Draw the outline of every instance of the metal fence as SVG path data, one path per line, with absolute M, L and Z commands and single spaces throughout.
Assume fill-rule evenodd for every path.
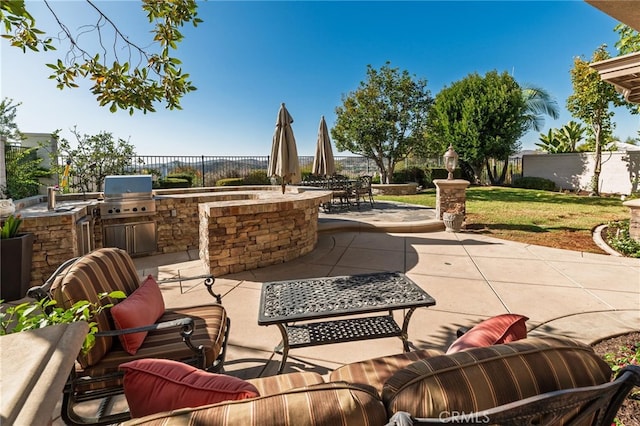
M 37 149 L 7 144 L 5 146 L 5 161 L 8 162 L 19 158 L 24 155 L 24 153 L 28 152 L 28 155 L 24 156 L 23 161 L 32 161 L 38 159 L 38 153 Z
M 511 157 L 508 161 L 506 174 L 504 184 L 511 185 L 515 179 L 522 177 L 522 157 Z M 494 178 L 498 176 L 504 166 L 505 162 L 502 160 L 488 159 L 488 165 L 492 171 Z M 480 183 L 484 185 L 490 185 L 488 169 L 484 167 L 480 176 Z
M 268 156 L 145 156 L 136 155 L 132 157 L 123 173 L 138 174 L 152 174 L 155 180 L 163 179 L 171 175 L 182 174 L 191 175 L 193 187 L 204 187 L 215 186 L 218 180 L 228 178 L 244 178 L 256 172 L 267 172 L 269 160 Z M 377 165 L 370 159 L 359 156 L 335 156 L 336 172 L 343 175 L 353 178 L 363 175 L 375 175 L 380 174 Z M 434 158 L 408 158 L 398 163 L 395 170 L 400 170 L 415 167 L 423 169 L 432 168 L 443 168 L 442 157 Z M 522 175 L 521 158 L 511 158 L 509 162 L 506 184 L 511 183 L 513 178 Z M 303 175 L 312 173 L 313 156 L 299 156 L 300 169 Z M 488 164 L 499 172 L 504 162 L 491 160 Z M 481 184 L 488 184 L 488 172 L 484 169 L 480 177 Z M 59 158 L 59 164 L 65 164 L 67 158 Z M 75 181 L 73 171 L 70 177 L 72 185 Z
M 214 186 L 218 180 L 226 178 L 243 178 L 255 172 L 267 172 L 269 161 L 269 156 L 206 156 L 136 156 L 132 158 L 131 165 L 126 172 L 135 174 L 141 173 L 151 174 L 160 179 L 176 174 L 188 174 L 195 177 L 193 186 Z M 352 177 L 364 174 L 373 174 L 378 170 L 373 161 L 363 157 L 347 156 L 335 156 L 336 172 Z M 313 156 L 299 156 L 300 169 L 302 173 L 311 173 L 313 161 Z
M 132 173 L 147 173 L 162 179 L 171 174 L 187 174 L 195 176 L 194 186 L 214 186 L 218 180 L 226 178 L 244 178 L 252 173 L 260 171 L 267 172 L 270 156 L 134 156 L 128 171 Z M 336 173 L 353 178 L 363 175 L 375 175 L 379 173 L 377 165 L 370 159 L 359 156 L 334 156 L 336 168 Z M 444 167 L 442 157 L 428 158 L 420 158 L 412 157 L 400 161 L 396 166 L 396 170 L 400 170 L 415 167 L 424 169 Z M 313 156 L 299 156 L 300 169 L 303 175 L 311 173 L 313 162 Z M 508 178 L 510 183 L 510 178 L 514 172 L 521 173 L 521 167 L 520 158 L 510 159 Z M 488 181 L 486 169 L 481 177 L 482 184 Z M 500 163 L 492 160 L 490 164 L 494 166 Z

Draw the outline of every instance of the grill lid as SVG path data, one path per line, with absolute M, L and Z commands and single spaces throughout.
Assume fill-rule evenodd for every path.
M 152 190 L 152 175 L 111 175 L 105 177 L 104 184 L 104 192 L 105 198 L 128 198 L 134 196 L 145 196 L 150 197 Z

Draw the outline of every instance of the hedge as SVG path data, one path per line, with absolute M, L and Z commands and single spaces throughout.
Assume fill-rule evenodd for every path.
M 557 189 L 556 184 L 552 181 L 548 179 L 539 177 L 522 177 L 513 180 L 512 187 L 516 188 L 531 189 L 551 191 L 556 191 Z

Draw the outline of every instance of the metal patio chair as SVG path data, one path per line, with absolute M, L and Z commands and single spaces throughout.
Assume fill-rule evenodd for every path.
M 358 180 L 354 190 L 356 203 L 359 209 L 360 201 L 361 199 L 364 203 L 368 201 L 373 209 L 374 204 L 372 190 L 372 176 L 366 175 L 358 178 Z
M 123 393 L 123 373 L 118 368 L 120 364 L 140 358 L 164 358 L 183 362 L 211 372 L 218 372 L 222 370 L 227 345 L 230 322 L 225 309 L 221 304 L 221 296 L 212 290 L 214 279 L 212 275 L 200 276 L 214 300 L 210 304 L 173 309 L 166 309 L 156 323 L 135 328 L 116 329 L 109 308 L 92 317 L 98 328 L 95 344 L 88 353 L 80 353 L 64 391 L 61 415 L 66 424 L 95 424 L 100 425 L 116 423 L 131 418 L 128 411 L 108 414 L 112 398 Z M 101 248 L 81 257 L 69 260 L 59 267 L 43 286 L 31 288 L 29 295 L 37 299 L 48 298 L 55 300 L 58 306 L 68 308 L 78 301 L 84 300 L 102 305 L 123 302 L 101 297 L 100 294 L 120 290 L 130 297 L 140 286 L 142 281 L 128 253 L 118 248 Z M 147 332 L 142 344 L 133 356 L 120 343 L 119 335 Z M 76 409 L 78 404 L 94 400 L 101 400 L 97 417 L 85 418 Z M 159 281 L 160 286 L 177 279 Z

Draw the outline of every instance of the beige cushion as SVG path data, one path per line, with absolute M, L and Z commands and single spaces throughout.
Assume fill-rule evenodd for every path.
M 322 376 L 314 372 L 294 372 L 290 373 L 272 376 L 249 379 L 247 381 L 257 388 L 260 396 L 271 395 L 307 386 L 324 383 Z
M 325 383 L 241 401 L 233 401 L 196 408 L 178 410 L 167 413 L 162 413 L 128 421 L 123 425 L 194 425 L 239 426 L 255 425 L 266 426 L 372 426 L 387 424 L 387 417 L 385 409 L 373 388 L 342 383 Z
M 426 349 L 412 352 L 408 352 L 352 363 L 338 368 L 330 373 L 329 380 L 331 382 L 344 381 L 350 383 L 357 383 L 366 384 L 372 386 L 381 394 L 385 381 L 399 370 L 409 365 L 418 360 L 430 357 L 442 355 L 442 351 L 435 349 Z
M 188 348 L 182 340 L 179 328 L 150 331 L 135 355 L 131 355 L 122 348 L 118 339 L 114 339 L 114 344 L 110 351 L 102 357 L 100 363 L 77 371 L 78 376 L 90 376 L 94 377 L 117 372 L 120 364 L 138 359 L 149 358 L 161 358 L 179 360 L 188 360 L 194 356 L 193 351 Z M 195 329 L 192 338 L 193 345 L 204 347 L 205 365 L 211 365 L 221 350 L 224 340 L 224 333 L 227 316 L 223 306 L 216 304 L 184 308 L 179 308 L 166 311 L 158 322 L 171 321 L 189 316 L 194 319 Z M 85 384 L 81 381 L 77 381 L 78 390 L 98 389 L 107 386 L 103 382 Z M 118 376 L 113 381 L 109 382 L 109 386 L 119 386 L 122 382 L 122 377 Z
M 453 354 L 427 358 L 416 362 L 399 371 L 388 379 L 383 388 L 382 397 L 390 415 L 398 411 L 406 411 L 416 417 L 439 417 L 446 413 L 472 413 L 555 390 L 603 384 L 611 379 L 611 371 L 607 364 L 588 346 L 573 340 L 556 338 L 528 338 L 511 343 L 471 349 Z

